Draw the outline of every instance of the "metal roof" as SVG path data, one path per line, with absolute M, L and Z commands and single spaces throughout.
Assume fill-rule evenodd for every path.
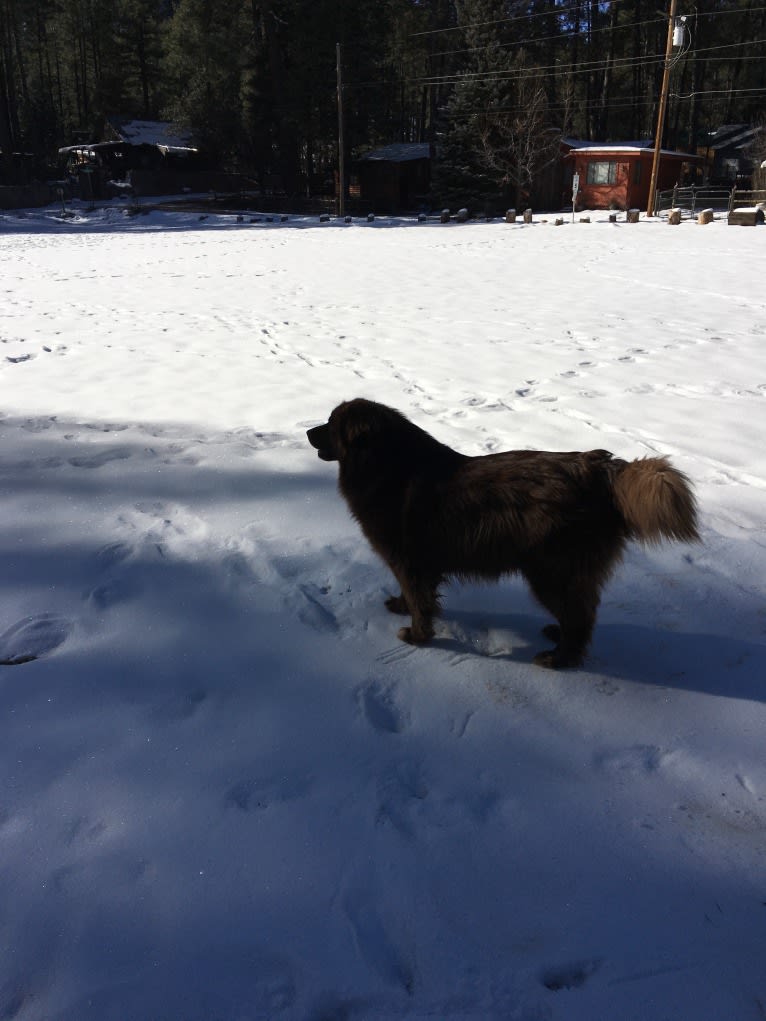
M 360 159 L 366 161 L 397 162 L 404 162 L 421 159 L 426 159 L 430 157 L 430 143 L 394 143 L 364 154 Z
M 625 154 L 623 155 L 646 153 L 652 154 L 655 150 L 650 146 L 623 144 L 601 144 L 597 145 L 586 146 L 572 151 L 568 156 L 587 154 L 601 155 L 610 154 Z M 660 155 L 674 157 L 684 161 L 701 159 L 701 157 L 694 154 L 662 149 Z
M 178 125 L 168 121 L 159 121 L 136 119 L 125 119 L 117 117 L 110 117 L 106 119 L 121 140 L 133 145 L 147 144 L 156 146 L 162 149 L 193 149 L 191 133 Z

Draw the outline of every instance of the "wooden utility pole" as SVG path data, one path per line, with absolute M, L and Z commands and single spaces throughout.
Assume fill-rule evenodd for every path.
M 344 156 L 344 131 L 343 96 L 341 53 L 341 45 L 338 41 L 336 45 L 337 102 L 338 115 L 338 216 L 342 218 L 345 214 L 345 179 Z
M 671 0 L 669 15 L 667 40 L 664 69 L 659 103 L 653 160 L 651 173 L 647 211 L 647 216 L 654 216 L 656 211 L 656 189 L 667 102 L 670 73 L 677 0 Z

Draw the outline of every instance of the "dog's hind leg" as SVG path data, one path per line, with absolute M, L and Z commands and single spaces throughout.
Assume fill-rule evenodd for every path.
M 541 651 L 534 656 L 533 661 L 536 665 L 551 668 L 577 667 L 582 664 L 589 646 L 595 621 L 595 608 L 590 609 L 577 599 L 562 609 L 562 615 L 558 638 L 554 637 L 555 625 L 551 627 L 550 637 L 558 643 L 553 649 Z
M 558 644 L 552 649 L 542 651 L 533 657 L 536 665 L 552 668 L 574 667 L 582 664 L 590 642 L 600 599 L 598 586 L 588 580 L 581 578 L 576 582 L 571 578 L 557 576 L 555 572 L 538 569 L 527 572 L 527 579 L 536 598 L 558 620 L 558 625 L 550 625 L 543 629 L 543 633 Z

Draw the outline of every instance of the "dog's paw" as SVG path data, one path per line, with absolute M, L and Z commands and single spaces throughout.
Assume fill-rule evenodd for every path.
M 562 665 L 558 662 L 556 650 L 547 650 L 536 654 L 533 658 L 533 663 L 538 666 L 550 669 L 557 669 Z
M 558 648 L 542 651 L 534 656 L 533 661 L 535 665 L 550 669 L 557 669 L 578 667 L 582 664 L 583 658 L 583 654 L 574 654 L 564 652 Z
M 385 606 L 391 613 L 399 615 L 406 615 L 409 613 L 409 609 L 403 595 L 393 596 L 385 600 Z
M 397 633 L 397 637 L 403 642 L 413 645 L 417 645 L 426 644 L 433 635 L 433 631 L 427 632 L 417 631 L 412 627 L 401 627 Z

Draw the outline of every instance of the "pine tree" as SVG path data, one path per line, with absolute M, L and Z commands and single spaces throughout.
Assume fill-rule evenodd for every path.
M 503 18 L 504 6 L 496 0 L 459 0 L 458 15 L 464 26 L 468 60 L 466 70 L 458 77 L 453 94 L 446 108 L 444 129 L 441 135 L 435 188 L 441 201 L 459 203 L 490 212 L 512 200 L 518 205 L 527 201 L 536 174 L 557 155 L 559 132 L 550 122 L 545 74 L 530 67 L 523 47 L 514 47 L 507 20 Z
M 508 108 L 512 100 L 508 78 L 509 67 L 508 52 L 501 47 L 499 23 L 503 17 L 504 4 L 500 0 L 456 0 L 457 21 L 462 28 L 467 52 L 464 70 L 456 76 L 453 91 L 441 114 L 441 124 L 437 132 L 436 164 L 433 188 L 439 202 L 452 206 L 458 205 L 485 210 L 502 202 L 508 189 L 506 175 L 486 157 L 494 145 L 493 127 L 500 112 Z
M 242 127 L 242 72 L 247 60 L 244 48 L 249 37 L 245 30 L 242 0 L 181 0 L 169 25 L 166 66 L 173 97 L 165 109 L 165 114 L 192 129 L 199 146 L 216 154 L 226 166 L 236 167 L 241 149 Z

